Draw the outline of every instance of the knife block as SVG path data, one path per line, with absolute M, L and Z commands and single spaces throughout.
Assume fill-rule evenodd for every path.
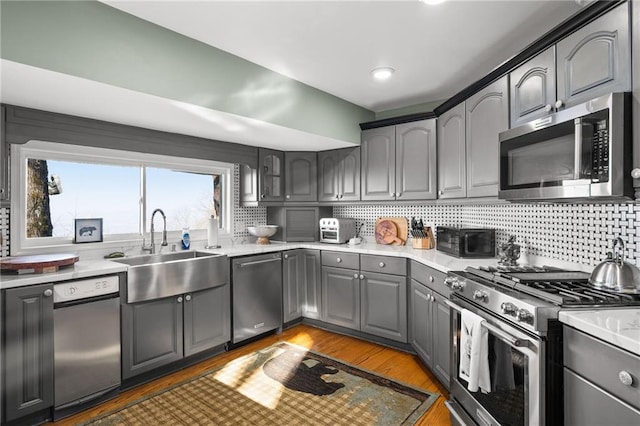
M 435 243 L 433 235 L 431 228 L 425 228 L 424 233 L 425 231 L 425 237 L 412 237 L 412 247 L 415 249 L 432 249 L 435 247 Z

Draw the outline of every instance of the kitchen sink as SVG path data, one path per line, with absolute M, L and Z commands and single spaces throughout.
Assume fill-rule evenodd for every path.
M 174 296 L 224 285 L 228 283 L 228 260 L 226 255 L 205 253 L 196 251 L 185 251 L 126 257 L 112 260 L 116 262 L 128 265 L 127 273 L 126 296 L 127 303 L 133 303 Z

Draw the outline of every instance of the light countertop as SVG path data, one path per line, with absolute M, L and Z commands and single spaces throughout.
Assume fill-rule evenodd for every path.
M 63 267 L 57 272 L 36 274 L 14 275 L 4 274 L 0 275 L 0 289 L 5 289 L 45 283 L 73 280 L 95 276 L 125 272 L 128 266 L 111 261 L 105 260 L 88 260 L 84 261 L 80 260 L 73 265 Z
M 637 307 L 633 308 L 602 309 L 592 310 L 561 310 L 559 314 L 560 321 L 566 324 L 602 340 L 640 356 L 640 308 Z

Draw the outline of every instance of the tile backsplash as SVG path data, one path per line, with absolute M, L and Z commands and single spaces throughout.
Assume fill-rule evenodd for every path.
M 624 240 L 627 259 L 640 267 L 640 205 L 630 204 L 487 204 L 467 205 L 441 204 L 437 205 L 398 205 L 394 206 L 358 205 L 334 206 L 334 216 L 339 217 L 352 217 L 357 219 L 358 223 L 364 222 L 360 235 L 373 241 L 375 220 L 381 216 L 397 216 L 422 218 L 426 226 L 450 225 L 495 228 L 498 243 L 506 242 L 510 235 L 515 235 L 517 243 L 521 245 L 522 252 L 527 254 L 594 266 L 605 258 L 607 252 L 611 250 L 613 239 L 619 236 Z
M 9 214 L 10 208 L 0 208 L 0 257 L 5 257 L 9 256 L 9 246 L 10 242 L 9 233 Z

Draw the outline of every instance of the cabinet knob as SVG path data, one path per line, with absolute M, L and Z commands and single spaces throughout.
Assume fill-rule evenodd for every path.
M 336 262 L 339 263 L 343 262 L 342 261 L 342 260 L 339 256 L 337 259 L 336 257 Z
M 359 277 L 360 280 L 362 280 L 366 277 L 362 274 L 360 274 Z
M 433 276 L 430 276 L 429 279 L 430 282 L 434 282 L 434 280 L 435 280 Z
M 381 268 L 385 267 L 385 263 L 383 262 L 379 262 L 379 267 L 381 267 Z
M 439 195 L 443 195 L 445 193 L 441 190 L 439 190 L 438 193 Z
M 179 303 L 182 303 L 183 299 L 182 295 L 181 297 L 180 295 L 177 299 L 178 304 Z
M 290 199 L 291 197 L 288 193 L 286 196 L 286 199 Z
M 46 297 L 51 297 L 53 295 L 53 291 L 50 289 L 46 289 L 45 291 L 44 289 L 43 295 Z
M 430 299 L 432 303 L 436 301 L 436 298 L 432 295 L 430 295 Z
M 357 273 L 354 273 L 354 279 L 358 279 L 358 277 L 359 277 Z
M 622 384 L 626 386 L 632 386 L 634 381 L 633 376 L 628 372 L 623 370 L 619 372 L 619 376 L 618 376 Z
M 395 198 L 396 193 L 395 195 L 395 193 L 390 193 L 390 197 L 393 198 Z
M 401 198 L 402 193 L 397 193 L 395 194 L 396 198 Z
M 640 168 L 634 168 L 631 172 L 631 177 L 635 179 L 640 179 Z
M 343 194 L 340 194 L 338 198 L 341 199 L 343 198 Z
M 546 104 L 544 108 L 545 112 L 551 112 L 552 108 L 553 108 L 551 104 Z
M 288 259 L 289 255 L 287 254 L 285 254 L 284 257 L 284 259 Z
M 562 108 L 564 105 L 563 101 L 561 100 L 557 100 L 554 105 L 556 109 Z
M 4 188 L 0 188 L 0 194 L 2 194 L 6 191 L 5 190 Z
M 190 295 L 186 295 L 185 298 L 186 301 L 190 301 L 192 298 L 192 296 Z
M 336 199 L 339 199 L 340 197 L 337 193 L 335 196 Z
M 266 195 L 264 193 L 259 196 L 263 199 L 264 199 Z

